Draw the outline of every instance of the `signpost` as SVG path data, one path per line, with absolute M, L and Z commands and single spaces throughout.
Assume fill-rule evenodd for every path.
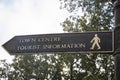
M 73 53 L 71 52 L 88 53 L 113 53 L 114 51 L 114 33 L 112 32 L 87 32 L 85 33 L 68 33 L 52 34 L 48 34 L 34 35 L 18 36 L 13 37 L 13 38 L 4 44 L 3 46 L 11 55 L 16 54 L 35 53 L 51 53 L 56 52 L 54 53 L 59 52 L 68 52 Z
M 115 23 L 115 54 L 114 52 L 115 58 L 115 76 L 116 74 L 115 78 L 116 80 L 120 80 L 120 0 L 112 0 L 114 4 L 114 9 Z

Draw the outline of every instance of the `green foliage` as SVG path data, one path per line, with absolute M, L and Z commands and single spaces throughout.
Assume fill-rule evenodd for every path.
M 103 0 L 60 0 L 61 4 L 62 4 L 61 7 L 63 10 L 64 8 L 71 13 L 74 13 L 69 18 L 65 18 L 67 19 L 62 23 L 60 24 L 63 26 L 63 30 L 69 32 L 78 32 L 95 31 L 109 31 L 113 29 L 114 28 L 113 25 L 114 25 L 113 20 L 113 6 L 111 2 L 106 0 L 107 1 Z M 85 75 L 81 78 L 76 80 L 109 80 L 115 80 L 114 77 L 114 60 L 113 55 L 105 54 L 93 54 L 89 53 L 91 54 L 76 54 L 80 57 L 78 57 L 78 61 L 80 62 L 76 68 L 79 68 L 79 73 L 83 73 L 84 71 Z M 75 61 L 76 58 L 74 57 L 77 55 L 73 55 Z M 75 74 L 78 75 L 79 75 L 77 71 Z M 80 9 L 81 11 L 81 12 L 79 11 Z M 75 80 L 74 78 L 73 80 Z M 75 75 L 74 76 L 75 78 Z
M 14 64 L 13 62 L 12 66 L 14 70 L 10 72 L 12 74 L 9 74 L 8 78 L 12 80 L 31 80 L 29 79 L 38 80 L 61 80 L 61 74 L 60 72 L 62 71 L 62 67 L 63 67 L 62 63 L 57 60 L 55 56 L 51 54 L 52 55 L 27 55 L 17 56 L 14 60 Z
M 8 79 L 8 75 L 11 69 L 11 68 L 10 64 L 6 63 L 6 60 L 0 60 L 0 79 L 4 79 L 7 80 Z
M 62 4 L 61 7 L 66 9 L 70 12 L 75 14 L 72 15 L 63 22 L 62 25 L 64 27 L 64 31 L 73 32 L 89 31 L 107 31 L 113 29 L 113 23 L 114 25 L 113 20 L 114 20 L 113 17 L 113 6 L 111 2 L 109 1 L 103 2 L 103 0 L 60 0 Z M 81 10 L 83 12 L 78 12 Z M 64 8 L 63 6 L 64 4 Z

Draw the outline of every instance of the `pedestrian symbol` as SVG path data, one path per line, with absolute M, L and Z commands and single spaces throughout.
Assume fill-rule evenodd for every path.
M 91 41 L 92 45 L 92 47 L 90 49 L 94 50 L 97 46 L 97 49 L 101 49 L 100 45 L 101 41 L 97 34 L 96 33 Z

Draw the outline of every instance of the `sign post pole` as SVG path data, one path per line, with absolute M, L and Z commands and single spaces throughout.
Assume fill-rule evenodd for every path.
M 113 0 L 114 6 L 115 20 L 115 54 L 114 52 L 115 56 L 115 76 L 116 80 L 120 80 L 120 0 Z

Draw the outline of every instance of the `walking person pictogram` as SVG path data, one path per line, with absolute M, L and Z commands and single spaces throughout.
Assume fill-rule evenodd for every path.
M 96 49 L 101 49 L 100 45 L 98 44 L 101 42 L 100 39 L 96 33 L 91 41 L 92 45 L 93 46 L 89 49 L 93 49 L 91 50 L 95 49 L 96 46 L 98 48 Z

